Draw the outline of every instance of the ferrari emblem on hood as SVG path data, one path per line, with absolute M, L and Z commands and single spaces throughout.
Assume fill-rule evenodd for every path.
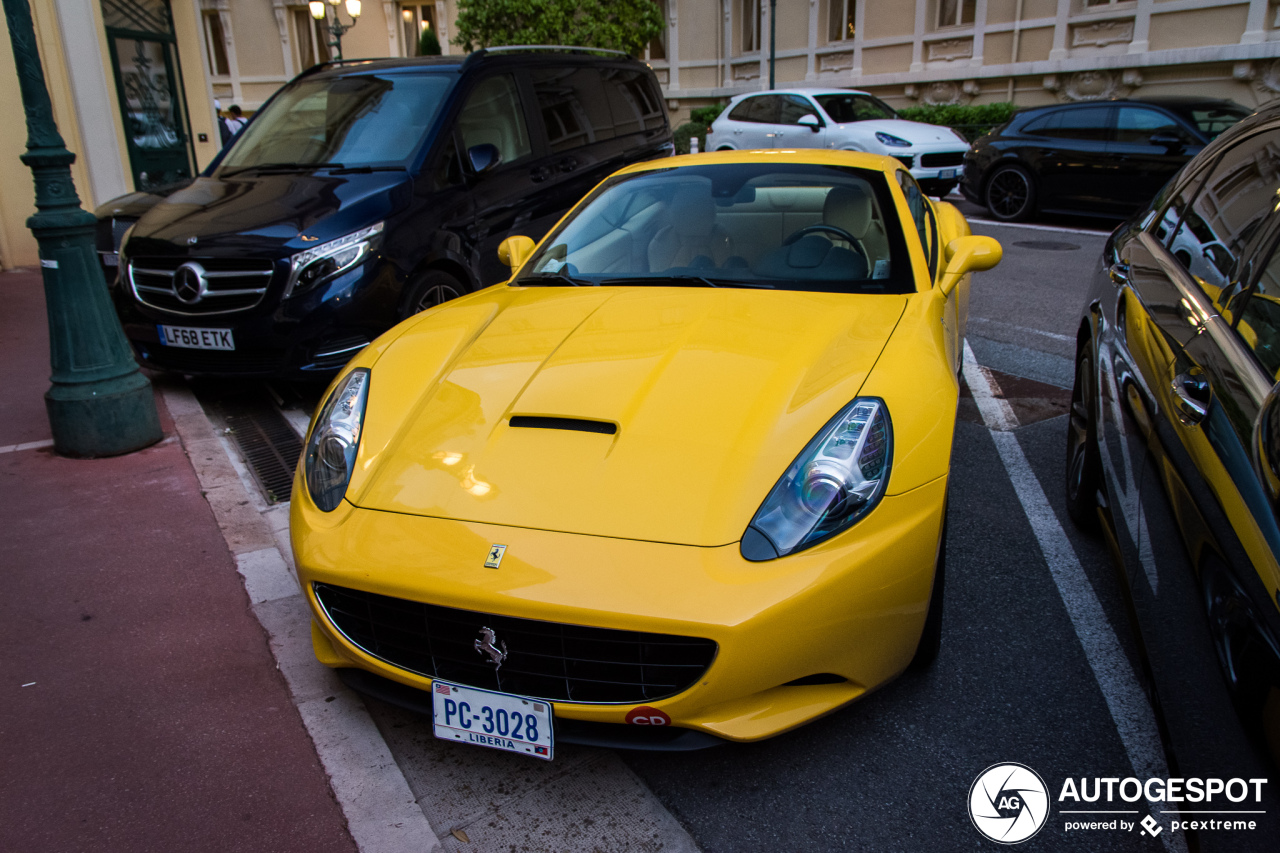
M 507 546 L 500 544 L 492 544 L 484 565 L 486 568 L 497 569 L 499 568 Z

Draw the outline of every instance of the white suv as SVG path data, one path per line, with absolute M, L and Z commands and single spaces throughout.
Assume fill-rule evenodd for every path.
M 970 146 L 964 138 L 949 128 L 899 119 L 893 109 L 872 95 L 859 91 L 834 89 L 790 89 L 736 96 L 712 124 L 707 136 L 707 150 L 786 148 L 820 148 L 863 151 L 893 156 L 905 164 L 927 193 L 941 197 L 949 193 L 958 181 L 964 157 Z

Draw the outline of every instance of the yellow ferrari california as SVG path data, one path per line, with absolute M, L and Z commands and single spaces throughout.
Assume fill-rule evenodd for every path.
M 888 157 L 845 152 L 770 150 L 678 157 L 631 166 L 605 179 L 539 242 L 510 236 L 498 250 L 514 271 L 510 280 L 411 317 L 365 348 L 333 382 L 311 425 L 293 491 L 291 531 L 299 577 L 312 609 L 315 654 L 356 689 L 424 710 L 441 738 L 551 758 L 556 740 L 677 750 L 768 738 L 842 707 L 935 655 L 940 641 L 947 490 L 970 273 L 996 265 L 1002 248 L 991 238 L 974 236 L 954 206 L 929 200 L 899 161 Z

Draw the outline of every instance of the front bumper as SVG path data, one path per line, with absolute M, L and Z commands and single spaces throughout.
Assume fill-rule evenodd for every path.
M 714 660 L 693 686 L 668 698 L 642 703 L 668 714 L 673 725 L 729 740 L 753 741 L 782 733 L 851 702 L 902 672 L 919 642 L 932 587 L 944 509 L 946 482 L 942 477 L 908 493 L 885 498 L 873 513 L 843 534 L 796 555 L 760 564 L 743 560 L 735 543 L 713 548 L 621 540 L 365 510 L 344 503 L 331 514 L 315 509 L 300 478 L 295 484 L 291 528 L 296 564 L 313 616 L 313 639 L 318 659 L 332 667 L 356 667 L 419 691 L 431 688 L 431 674 L 395 666 L 352 641 L 331 620 L 316 597 L 315 584 L 320 583 L 439 606 L 562 624 L 712 639 L 719 648 Z M 619 725 L 639 703 L 551 701 L 556 718 Z M 495 542 L 508 546 L 499 570 L 484 568 L 485 557 Z

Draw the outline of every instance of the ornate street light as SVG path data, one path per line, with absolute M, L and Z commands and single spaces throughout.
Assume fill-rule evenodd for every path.
M 56 452 L 67 456 L 96 457 L 122 454 L 153 444 L 162 437 L 151 385 L 141 373 L 112 306 L 94 245 L 95 217 L 81 208 L 69 168 L 76 156 L 68 151 L 57 129 L 36 43 L 28 0 L 3 0 L 28 130 L 27 152 L 19 158 L 34 171 L 36 213 L 26 221 L 37 241 L 50 331 L 51 386 L 44 396 Z
M 326 22 L 326 27 L 334 40 L 327 44 L 334 49 L 335 59 L 341 62 L 342 58 L 341 38 L 346 32 L 355 27 L 362 10 L 361 0 L 345 0 L 346 10 L 351 19 L 351 24 L 343 24 L 340 20 L 338 7 L 343 0 L 327 0 L 327 7 L 326 0 L 310 0 L 309 5 L 310 13 L 315 20 Z M 328 15 L 330 11 L 328 7 L 332 7 L 332 19 Z

